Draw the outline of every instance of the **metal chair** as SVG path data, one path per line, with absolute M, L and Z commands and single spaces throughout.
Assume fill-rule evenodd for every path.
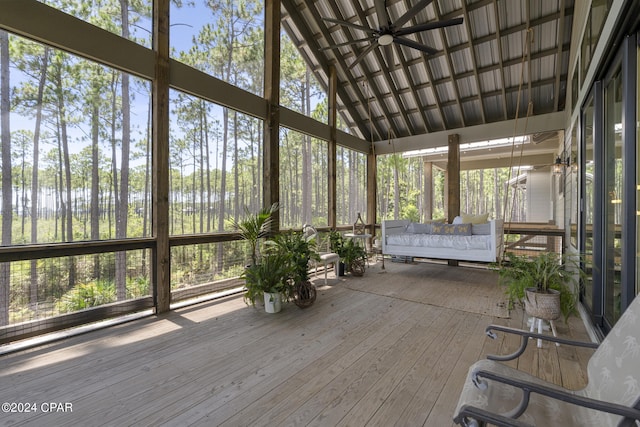
M 319 260 L 314 260 L 315 272 L 316 278 L 318 271 L 318 265 L 324 265 L 324 284 L 327 285 L 327 276 L 328 266 L 332 264 L 336 278 L 338 277 L 338 265 L 340 261 L 339 254 L 330 252 L 328 248 L 321 246 L 328 246 L 317 242 Z M 312 226 L 306 223 L 303 227 L 303 234 L 307 237 L 312 237 L 318 240 L 318 234 L 316 229 Z M 328 251 L 323 251 L 324 248 Z
M 523 330 L 493 325 L 487 327 L 487 334 L 495 339 L 495 331 L 514 334 L 521 336 L 521 346 L 516 352 L 505 356 L 491 355 L 471 366 L 454 414 L 454 422 L 464 426 L 483 426 L 488 424 L 503 426 L 640 426 L 640 298 L 636 297 L 601 344 L 577 342 Z M 588 385 L 582 390 L 570 390 L 550 383 L 499 362 L 515 359 L 524 352 L 530 337 L 563 344 L 597 348 L 587 364 Z

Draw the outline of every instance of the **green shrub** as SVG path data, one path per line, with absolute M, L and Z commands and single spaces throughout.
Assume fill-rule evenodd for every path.
M 113 284 L 103 281 L 94 281 L 86 284 L 80 284 L 64 294 L 57 303 L 56 307 L 60 313 L 72 312 L 88 308 L 102 305 L 116 301 L 116 292 Z

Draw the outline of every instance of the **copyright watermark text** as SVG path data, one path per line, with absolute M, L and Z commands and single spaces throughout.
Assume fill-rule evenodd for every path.
M 1 412 L 4 413 L 68 413 L 73 412 L 73 404 L 70 402 L 45 402 L 41 403 L 31 402 L 4 402 L 1 406 Z

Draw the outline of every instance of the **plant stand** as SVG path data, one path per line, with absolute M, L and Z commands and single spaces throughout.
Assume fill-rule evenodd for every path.
M 542 335 L 543 329 L 543 319 L 535 317 L 530 317 L 531 321 L 530 332 L 534 332 L 537 324 L 537 333 Z M 557 338 L 557 331 L 553 320 L 548 320 L 553 336 Z M 538 338 L 537 343 L 537 347 L 540 348 L 542 347 L 542 340 Z M 556 347 L 560 345 L 559 343 L 556 343 Z

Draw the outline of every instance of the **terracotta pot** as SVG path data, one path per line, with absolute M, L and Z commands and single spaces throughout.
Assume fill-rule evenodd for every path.
M 524 302 L 526 312 L 529 316 L 545 320 L 556 320 L 561 316 L 560 295 L 559 291 L 550 289 L 547 293 L 540 292 L 535 288 L 526 288 Z

